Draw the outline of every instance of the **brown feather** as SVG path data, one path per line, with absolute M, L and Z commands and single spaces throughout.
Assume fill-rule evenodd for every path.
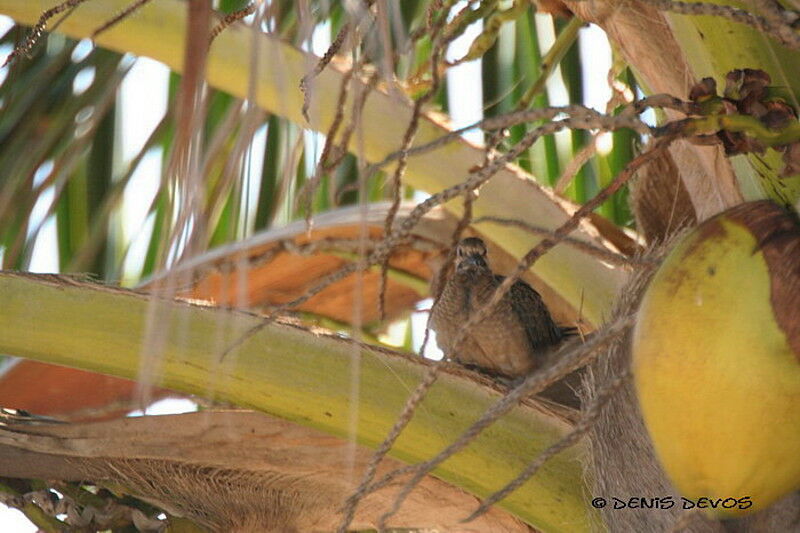
M 525 282 L 517 281 L 489 315 L 467 332 L 459 346 L 454 345 L 456 339 L 462 335 L 463 328 L 473 314 L 490 300 L 496 289 L 505 278 L 492 272 L 486 260 L 486 247 L 482 240 L 475 238 L 461 240 L 458 246 L 454 271 L 446 282 L 442 295 L 432 311 L 432 327 L 437 335 L 437 343 L 448 357 L 463 364 L 474 365 L 488 372 L 513 377 L 522 376 L 543 364 L 546 356 L 570 333 L 570 328 L 560 328 L 555 322 L 539 294 Z

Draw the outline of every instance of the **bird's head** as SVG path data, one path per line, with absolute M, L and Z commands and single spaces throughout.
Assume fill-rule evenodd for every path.
M 489 268 L 486 260 L 487 250 L 483 241 L 478 238 L 472 237 L 461 240 L 458 245 L 456 251 L 455 267 L 457 273 L 465 273 Z

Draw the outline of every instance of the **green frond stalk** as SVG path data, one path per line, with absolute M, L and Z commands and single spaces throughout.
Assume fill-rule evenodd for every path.
M 264 319 L 247 313 L 148 298 L 140 294 L 48 276 L 0 273 L 0 292 L 5 296 L 0 311 L 0 352 L 132 379 L 137 378 L 143 358 L 158 358 L 159 371 L 153 385 L 249 407 L 373 447 L 383 440 L 412 391 L 429 369 L 419 357 L 390 354 L 340 338 L 313 333 L 298 327 L 274 322 L 266 325 L 220 360 L 223 352 Z M 529 405 L 518 405 L 492 425 L 468 447 L 437 468 L 435 475 L 481 497 L 502 487 L 533 458 L 568 433 L 572 427 L 558 417 Z M 443 371 L 390 454 L 409 463 L 426 460 L 453 440 L 501 397 L 500 392 Z M 595 517 L 585 494 L 580 457 L 587 451 L 580 444 L 553 457 L 536 476 L 498 505 L 538 528 L 547 531 L 588 531 Z M 349 397 L 353 360 L 358 361 L 359 397 Z M 148 340 L 148 323 L 155 321 L 163 335 L 157 343 Z M 349 433 L 351 413 L 358 413 L 355 436 Z

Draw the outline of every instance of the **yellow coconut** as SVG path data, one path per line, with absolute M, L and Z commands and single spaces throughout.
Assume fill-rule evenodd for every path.
M 688 499 L 698 502 L 720 516 L 734 516 L 762 509 L 789 492 L 800 489 L 800 226 L 795 215 L 766 200 L 740 205 L 700 224 L 672 250 L 648 287 L 640 307 L 633 339 L 633 371 L 641 410 L 659 460 L 676 488 Z

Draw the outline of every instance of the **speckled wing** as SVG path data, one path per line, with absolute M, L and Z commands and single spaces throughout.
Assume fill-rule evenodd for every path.
M 557 326 L 541 297 L 533 288 L 523 281 L 517 281 L 512 285 L 509 294 L 513 311 L 525 329 L 529 342 L 534 351 L 537 352 L 558 344 L 569 332 Z M 501 284 L 505 277 L 496 274 L 495 278 Z

